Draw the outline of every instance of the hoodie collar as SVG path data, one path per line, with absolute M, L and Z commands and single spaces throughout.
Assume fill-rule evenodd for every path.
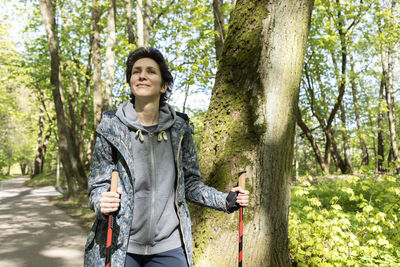
M 134 106 L 131 100 L 123 102 L 117 109 L 116 115 L 126 126 L 133 130 L 140 130 L 147 133 L 148 132 L 143 126 L 140 121 L 134 108 Z M 176 115 L 175 112 L 170 105 L 165 103 L 161 105 L 159 111 L 160 111 L 158 123 L 155 133 L 161 132 L 171 128 L 174 123 L 176 119 Z

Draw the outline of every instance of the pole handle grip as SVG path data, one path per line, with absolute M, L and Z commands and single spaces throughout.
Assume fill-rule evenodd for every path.
M 238 186 L 245 190 L 245 184 L 246 176 L 246 172 L 244 171 L 240 173 L 239 176 L 238 182 Z
M 111 181 L 110 192 L 117 192 L 118 182 L 119 175 L 118 171 L 114 170 L 113 169 L 112 174 Z

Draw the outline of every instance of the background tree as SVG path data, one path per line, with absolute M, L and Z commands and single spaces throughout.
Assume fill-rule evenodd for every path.
M 92 0 L 92 12 L 93 34 L 93 48 L 92 52 L 93 68 L 93 84 L 94 82 L 93 91 L 93 95 L 94 117 L 94 127 L 96 128 L 100 122 L 101 118 L 102 110 L 103 99 L 102 86 L 102 79 L 101 75 L 102 65 L 100 46 L 100 19 L 101 15 L 100 8 L 100 2 L 97 0 Z M 94 142 L 95 138 L 92 138 L 92 147 L 94 147 Z
M 354 71 L 348 72 L 348 53 L 358 44 L 353 41 L 359 37 L 355 34 L 358 27 L 364 20 L 363 14 L 369 9 L 371 2 L 350 1 L 345 3 L 340 1 L 316 1 L 316 10 L 312 25 L 302 85 L 303 89 L 299 106 L 301 111 L 298 115 L 297 123 L 311 145 L 322 172 L 327 173 L 331 172 L 330 164 L 332 155 L 336 166 L 343 173 L 352 172 L 352 163 L 350 153 L 350 134 L 347 128 L 348 123 L 346 117 L 349 110 L 346 106 L 347 95 L 345 90 L 349 80 L 355 75 Z M 340 111 L 341 124 L 335 120 L 336 116 Z M 324 154 L 321 153 L 320 145 L 324 147 Z M 319 123 L 315 126 L 312 117 Z M 332 63 L 327 62 L 325 58 L 330 58 Z
M 64 101 L 60 69 L 59 47 L 57 38 L 54 9 L 50 0 L 40 0 L 40 8 L 47 35 L 50 54 L 51 73 L 50 78 L 53 89 L 52 91 L 56 110 L 58 131 L 60 154 L 68 184 L 68 192 L 70 196 L 74 196 L 77 190 L 75 183 L 75 178 L 82 189 L 87 187 L 87 181 L 85 172 L 76 152 L 76 147 L 73 142 L 73 138 L 71 134 L 71 129 L 68 124 Z
M 214 28 L 217 33 L 216 35 L 215 33 L 215 44 L 216 56 L 217 60 L 220 59 L 221 55 L 222 55 L 223 47 L 225 36 L 225 23 L 224 14 L 222 10 L 223 2 L 223 0 L 213 0 L 214 22 Z
M 112 92 L 114 79 L 115 69 L 115 53 L 114 48 L 116 40 L 116 24 L 115 26 L 116 18 L 116 0 L 110 0 L 108 4 L 107 27 L 106 49 L 105 70 L 105 85 L 103 102 L 102 109 L 105 110 L 110 110 L 112 107 Z
M 364 132 L 361 120 L 360 113 L 360 109 L 358 101 L 358 91 L 356 83 L 356 79 L 354 71 L 354 59 L 353 54 L 350 50 L 349 58 L 350 62 L 350 68 L 351 75 L 350 73 L 350 78 L 354 108 L 354 112 L 357 125 L 358 135 L 360 140 L 360 144 L 362 151 L 362 160 L 361 165 L 367 166 L 369 163 L 369 156 L 368 149 L 365 142 L 365 132 Z
M 131 44 L 135 43 L 135 38 L 133 28 L 132 7 L 131 0 L 125 0 L 125 8 L 127 20 L 128 41 Z
M 376 2 L 377 20 L 378 28 L 380 36 L 380 45 L 382 68 L 382 74 L 384 78 L 386 101 L 388 109 L 388 119 L 390 136 L 391 146 L 389 155 L 393 157 L 394 165 L 397 173 L 400 172 L 399 152 L 398 151 L 396 128 L 395 109 L 393 98 L 393 40 L 390 34 L 394 34 L 394 38 L 396 38 L 396 33 L 392 30 L 394 30 L 391 17 L 393 16 L 393 11 L 395 7 L 396 1 L 392 0 L 389 5 L 387 9 L 388 14 L 382 15 L 381 9 L 379 1 Z M 384 25 L 382 25 L 381 19 L 385 20 L 384 21 Z
M 49 123 L 44 124 L 46 121 L 47 109 L 45 105 L 43 91 L 39 91 L 39 99 L 40 103 L 38 106 L 39 111 L 38 130 L 37 142 L 35 160 L 34 158 L 32 169 L 30 175 L 31 178 L 39 174 L 43 173 L 43 169 L 46 152 L 53 129 L 53 121 L 49 117 Z M 47 129 L 45 128 L 46 124 L 48 125 Z

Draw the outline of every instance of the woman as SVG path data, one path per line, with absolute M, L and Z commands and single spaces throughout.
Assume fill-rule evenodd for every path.
M 185 200 L 204 206 L 231 213 L 240 206 L 248 206 L 249 192 L 237 187 L 233 188 L 229 194 L 220 192 L 213 188 L 205 185 L 201 182 L 197 156 L 187 116 L 174 111 L 166 102 L 166 96 L 171 90 L 173 78 L 161 53 L 155 48 L 140 48 L 130 54 L 127 61 L 126 77 L 131 89 L 131 100 L 121 104 L 116 111 L 105 112 L 97 131 L 97 138 L 89 180 L 89 205 L 97 213 L 96 220 L 89 234 L 85 250 L 85 266 L 104 266 L 104 262 L 107 224 L 105 215 L 117 211 L 117 224 L 112 246 L 113 253 L 111 262 L 112 266 L 125 266 L 129 267 L 144 266 L 148 267 L 157 266 L 192 266 L 191 226 L 188 208 Z M 117 193 L 109 192 L 111 172 L 116 168 L 119 173 L 119 187 Z

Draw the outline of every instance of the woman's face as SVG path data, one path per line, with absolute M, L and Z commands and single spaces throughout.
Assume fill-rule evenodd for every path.
M 147 102 L 152 101 L 159 101 L 161 93 L 165 93 L 167 88 L 167 84 L 162 85 L 162 78 L 160 69 L 156 61 L 150 58 L 141 58 L 135 62 L 133 66 L 132 71 L 130 82 L 131 91 L 135 97 L 135 101 L 143 101 Z

